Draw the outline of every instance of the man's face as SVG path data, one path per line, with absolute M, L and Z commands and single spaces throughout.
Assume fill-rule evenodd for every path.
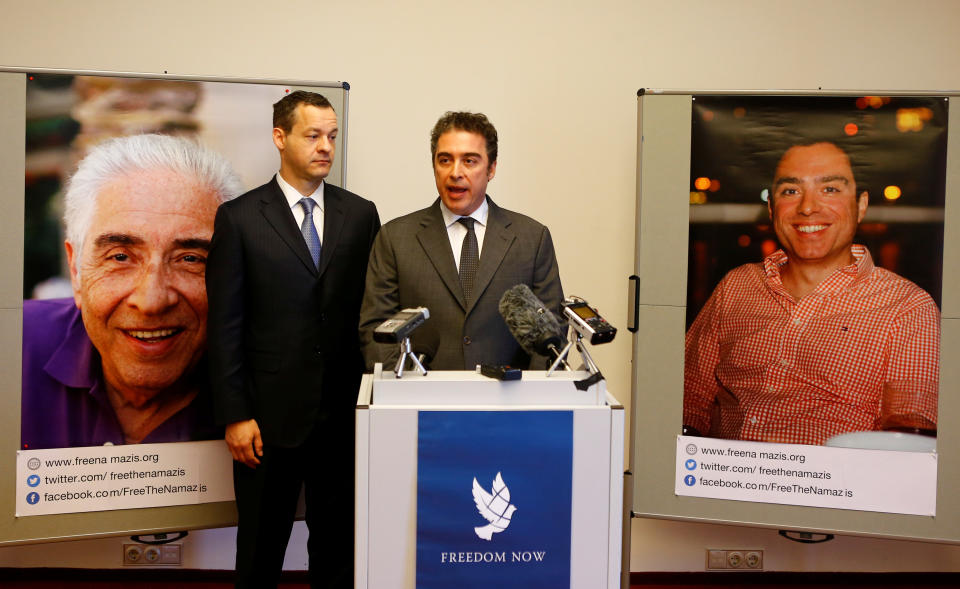
M 316 186 L 329 174 L 335 154 L 335 142 L 338 132 L 337 117 L 332 108 L 321 108 L 306 104 L 299 104 L 294 113 L 294 123 L 289 133 L 279 128 L 274 129 L 274 142 L 281 154 L 281 169 L 288 180 L 298 188 L 297 184 Z
M 76 303 L 91 341 L 100 354 L 105 382 L 137 407 L 174 384 L 199 361 L 206 345 L 207 300 L 204 279 L 206 262 L 218 201 L 213 190 L 197 181 L 168 170 L 159 169 L 122 176 L 106 184 L 97 197 L 92 219 L 80 253 L 69 241 L 66 245 Z
M 460 130 L 450 130 L 439 137 L 433 163 L 437 189 L 444 205 L 453 213 L 463 216 L 469 215 L 481 205 L 485 197 L 487 183 L 495 176 L 496 162 L 489 162 L 486 150 L 486 140 L 478 134 Z
M 868 196 L 864 191 L 858 198 L 852 170 L 847 155 L 832 143 L 818 143 L 810 146 L 797 146 L 788 150 L 779 163 L 774 176 L 773 191 L 768 206 L 776 234 L 791 263 L 830 267 L 839 267 L 852 261 L 850 249 L 857 227 L 867 210 Z

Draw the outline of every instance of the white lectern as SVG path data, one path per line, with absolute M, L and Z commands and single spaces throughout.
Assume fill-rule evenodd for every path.
M 470 371 L 433 371 L 424 376 L 414 372 L 397 379 L 393 372 L 384 372 L 378 367 L 374 374 L 363 376 L 357 405 L 356 438 L 356 518 L 355 585 L 357 589 L 412 589 L 416 587 L 418 468 L 418 417 L 420 411 L 571 411 L 573 423 L 570 532 L 570 588 L 575 589 L 620 588 L 622 545 L 623 457 L 625 417 L 622 405 L 606 391 L 604 380 L 581 391 L 573 384 L 590 376 L 585 372 L 556 372 L 549 377 L 543 371 L 524 371 L 520 381 L 498 381 Z

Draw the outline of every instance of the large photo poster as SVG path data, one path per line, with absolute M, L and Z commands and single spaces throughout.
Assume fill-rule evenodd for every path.
M 693 100 L 690 184 L 690 220 L 682 441 L 678 446 L 678 471 L 687 471 L 677 489 L 694 494 L 716 481 L 698 480 L 695 474 L 711 467 L 694 440 L 716 439 L 744 442 L 723 447 L 719 456 L 748 460 L 742 464 L 717 463 L 719 472 L 789 473 L 788 477 L 837 481 L 844 473 L 833 469 L 831 455 L 802 445 L 884 450 L 920 450 L 934 455 L 922 469 L 934 478 L 924 482 L 927 498 L 935 491 L 935 458 L 939 385 L 940 325 L 948 102 L 944 97 L 812 96 L 694 96 Z M 784 492 L 775 502 L 911 512 L 892 503 L 865 501 L 850 484 Z M 720 481 L 714 487 L 773 492 L 782 482 Z M 846 497 L 838 504 L 797 502 L 797 495 Z M 828 461 L 811 468 L 813 457 Z
M 27 75 L 22 377 L 18 515 L 232 500 L 229 455 L 213 418 L 206 362 L 206 296 L 204 270 L 217 206 L 268 180 L 280 165 L 271 137 L 273 104 L 292 88 L 283 85 L 42 74 Z M 340 107 L 340 88 L 325 93 Z M 128 487 L 133 479 L 159 492 Z M 134 444 L 143 449 L 121 449 Z

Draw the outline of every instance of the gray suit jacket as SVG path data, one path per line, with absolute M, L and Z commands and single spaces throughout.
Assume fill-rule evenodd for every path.
M 430 319 L 413 334 L 413 348 L 436 347 L 437 351 L 428 368 L 436 370 L 473 370 L 477 364 L 506 364 L 521 368 L 529 367 L 531 359 L 519 346 L 499 314 L 498 301 L 508 288 L 524 283 L 555 313 L 559 313 L 563 294 L 552 240 L 548 229 L 529 217 L 500 208 L 488 196 L 489 212 L 475 288 L 476 299 L 469 307 L 465 304 L 454 256 L 440 209 L 439 198 L 429 207 L 394 220 L 383 226 L 374 243 L 367 271 L 365 291 L 360 316 L 360 340 L 368 370 L 378 361 L 391 368 L 397 357 L 396 345 L 375 344 L 372 337 L 374 328 L 402 308 L 424 306 L 429 309 Z

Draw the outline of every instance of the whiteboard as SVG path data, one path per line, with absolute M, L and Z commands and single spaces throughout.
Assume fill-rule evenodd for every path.
M 677 437 L 681 431 L 684 364 L 684 339 L 687 322 L 688 247 L 691 228 L 691 135 L 695 96 L 789 96 L 810 97 L 915 96 L 937 96 L 948 100 L 956 94 L 923 92 L 720 91 L 642 90 L 638 92 L 637 195 L 635 275 L 639 277 L 634 319 L 632 393 L 633 421 L 630 465 L 633 481 L 631 507 L 635 516 L 880 537 L 907 538 L 950 543 L 960 542 L 960 500 L 954 490 L 960 482 L 960 460 L 952 450 L 960 441 L 960 434 L 954 424 L 960 423 L 960 399 L 954 392 L 960 382 L 960 368 L 955 360 L 960 354 L 960 276 L 948 270 L 942 276 L 942 297 L 936 297 L 941 309 L 941 345 L 936 516 L 932 517 L 679 496 L 675 494 Z M 946 146 L 945 202 L 942 208 L 943 269 L 960 268 L 960 121 L 955 107 L 948 115 Z
M 346 152 L 349 84 L 342 82 L 329 82 L 182 76 L 120 72 L 81 71 L 0 67 L 0 211 L 5 229 L 0 233 L 0 247 L 5 254 L 0 262 L 0 320 L 0 413 L 5 421 L 0 431 L 0 442 L 8 451 L 0 453 L 0 471 L 9 474 L 0 481 L 0 545 L 232 526 L 236 524 L 236 510 L 232 501 L 197 505 L 36 516 L 17 518 L 14 514 L 16 449 L 20 446 L 22 313 L 24 292 L 25 153 L 28 86 L 40 79 L 57 82 L 58 78 L 139 82 L 157 81 L 169 84 L 190 84 L 200 98 L 190 116 L 199 121 L 198 140 L 227 156 L 240 175 L 247 191 L 268 181 L 279 168 L 279 158 L 271 137 L 273 104 L 289 91 L 301 89 L 324 94 L 338 114 L 339 128 L 335 158 L 328 180 L 342 187 L 346 176 Z M 37 116 L 37 110 L 68 110 L 74 106 L 55 97 L 31 108 L 31 117 Z

